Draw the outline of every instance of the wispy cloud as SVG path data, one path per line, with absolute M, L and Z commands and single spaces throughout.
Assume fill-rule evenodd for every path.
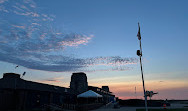
M 0 19 L 1 34 L 0 37 L 2 38 L 0 41 L 5 41 L 9 44 L 3 44 L 6 45 L 10 45 L 8 46 L 15 45 L 13 46 L 26 52 L 40 52 L 56 50 L 62 50 L 67 47 L 72 47 L 82 45 L 86 45 L 93 36 L 93 35 L 80 34 L 74 33 L 65 33 L 62 31 L 57 31 L 56 27 L 53 27 L 52 22 L 55 17 L 54 15 L 42 13 L 37 7 L 37 5 L 32 0 L 28 0 L 10 1 L 7 0 L 8 4 L 6 4 L 5 0 L 0 2 L 1 3 L 0 7 L 4 7 L 0 9 L 0 11 L 6 12 L 5 10 L 10 13 L 7 13 L 9 19 L 11 19 L 11 15 L 15 17 L 11 20 L 7 20 L 7 16 L 2 16 Z M 10 21 L 14 21 L 15 22 L 10 22 Z
M 0 4 L 1 4 L 8 1 L 9 0 L 0 0 Z
M 18 28 L 25 29 L 25 26 L 24 26 L 12 25 L 14 27 Z
M 89 37 L 85 35 L 73 34 L 68 36 L 67 36 L 64 38 L 65 40 L 61 42 L 61 45 L 66 46 L 77 46 L 81 44 L 82 44 L 86 45 L 89 41 L 94 35 L 90 35 Z M 58 35 L 59 35 L 59 33 L 55 33 Z M 70 37 L 71 36 L 73 37 Z
M 2 61 L 20 65 L 32 69 L 48 71 L 54 71 L 58 72 L 65 71 L 115 71 L 122 71 L 131 69 L 125 65 L 132 64 L 137 64 L 137 58 L 125 58 L 117 56 L 109 57 L 78 58 L 73 56 L 62 54 L 61 55 L 57 52 L 64 52 L 67 48 L 72 47 L 78 47 L 83 45 L 87 45 L 94 36 L 93 34 L 68 33 L 64 33 L 64 31 L 56 28 L 53 24 L 54 18 L 55 20 L 55 15 L 44 13 L 38 8 L 36 3 L 32 0 L 0 0 L 0 12 L 7 14 L 1 16 L 0 19 L 0 61 Z
M 46 82 L 44 83 L 49 82 L 62 82 L 64 78 L 65 77 L 55 77 L 53 78 L 49 78 L 42 80 L 40 81 L 42 82 Z

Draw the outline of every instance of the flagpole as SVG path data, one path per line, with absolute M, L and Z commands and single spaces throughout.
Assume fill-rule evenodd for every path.
M 140 50 L 137 50 L 137 54 L 140 58 L 140 62 L 141 72 L 142 78 L 143 88 L 145 100 L 145 107 L 146 111 L 148 111 L 147 104 L 147 98 L 145 90 L 144 78 L 143 74 L 142 61 L 142 53 L 141 40 L 140 27 L 139 23 L 138 22 L 139 30 L 139 31 L 137 35 L 140 42 Z M 139 52 L 138 53 L 138 51 L 139 51 Z
M 142 57 L 141 59 L 142 55 L 140 55 L 140 64 L 142 77 L 143 87 L 145 100 L 145 105 L 146 111 L 148 111 L 147 104 L 147 98 L 145 90 L 145 86 L 143 73 L 142 64 Z M 141 54 L 142 54 L 141 41 L 140 39 L 140 46 Z

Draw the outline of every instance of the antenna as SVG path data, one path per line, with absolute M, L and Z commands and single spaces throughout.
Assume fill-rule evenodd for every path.
M 135 87 L 135 96 L 137 100 L 136 88 L 136 85 Z

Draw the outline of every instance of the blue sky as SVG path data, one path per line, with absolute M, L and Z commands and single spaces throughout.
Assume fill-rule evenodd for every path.
M 62 0 L 0 0 L 0 38 L 1 36 L 0 55 L 1 66 L 0 69 L 1 75 L 6 72 L 13 72 L 20 73 L 27 72 L 25 79 L 46 83 L 68 87 L 70 78 L 72 72 L 83 71 L 87 73 L 89 84 L 98 86 L 109 85 L 114 93 L 122 98 L 134 98 L 134 87 L 138 86 L 138 96 L 142 97 L 142 93 L 140 69 L 136 52 L 139 47 L 138 40 L 136 36 L 138 31 L 138 22 L 140 22 L 141 30 L 143 53 L 143 59 L 145 79 L 148 90 L 154 90 L 160 94 L 153 98 L 162 99 L 166 97 L 169 99 L 187 99 L 188 83 L 188 74 L 187 63 L 188 47 L 187 43 L 188 39 L 187 35 L 188 17 L 187 0 L 176 1 L 178 0 L 156 0 L 150 1 L 146 0 L 142 1 L 136 0 L 131 1 L 121 0 L 97 0 L 93 1 L 83 0 L 78 1 L 68 0 L 70 1 Z M 181 97 L 174 93 L 178 90 L 182 93 Z M 168 96 L 167 91 L 173 92 Z M 21 67 L 15 69 L 16 64 Z M 154 89 L 152 86 L 159 83 Z M 177 85 L 173 85 L 174 81 Z

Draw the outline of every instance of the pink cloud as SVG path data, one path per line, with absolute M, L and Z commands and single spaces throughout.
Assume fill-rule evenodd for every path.
M 25 26 L 13 25 L 11 26 L 18 28 L 25 29 Z
M 84 35 L 83 36 L 79 35 L 75 35 L 75 38 L 73 39 L 68 39 L 64 41 L 63 40 L 60 44 L 63 46 L 77 46 L 82 44 L 85 45 L 89 42 L 89 39 L 90 41 L 93 37 L 93 35 L 88 36 Z
M 0 4 L 1 4 L 8 1 L 9 0 L 0 0 Z

